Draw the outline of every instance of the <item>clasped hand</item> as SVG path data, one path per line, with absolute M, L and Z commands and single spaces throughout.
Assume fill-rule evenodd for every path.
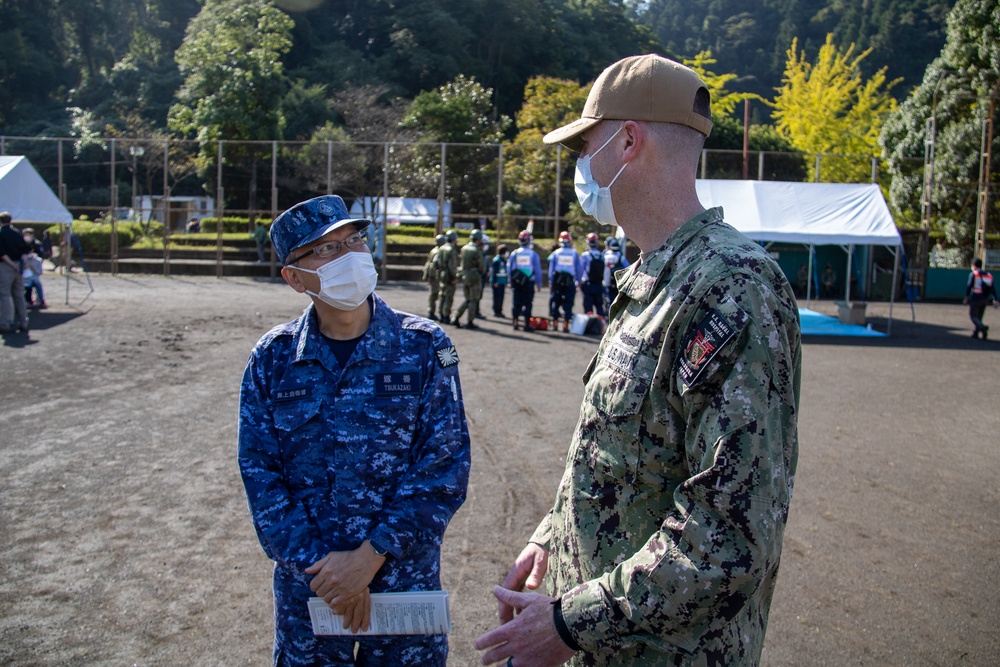
M 369 585 L 385 560 L 385 556 L 378 556 L 366 541 L 358 549 L 342 552 L 331 552 L 305 570 L 305 574 L 314 575 L 310 583 L 310 588 L 317 596 L 322 597 L 334 613 L 344 617 L 344 628 L 350 628 L 353 633 L 370 628 L 370 617 L 371 607 Z

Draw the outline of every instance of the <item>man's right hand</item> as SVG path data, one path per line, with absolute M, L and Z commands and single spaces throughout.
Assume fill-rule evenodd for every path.
M 510 590 L 521 592 L 526 588 L 533 591 L 539 587 L 547 572 L 547 566 L 548 552 L 538 544 L 528 543 L 516 559 L 510 571 L 500 586 Z M 500 600 L 498 607 L 499 618 L 501 623 L 509 622 L 514 616 L 514 608 Z

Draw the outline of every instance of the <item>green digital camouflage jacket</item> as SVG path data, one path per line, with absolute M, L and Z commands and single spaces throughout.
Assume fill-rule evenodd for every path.
M 584 375 L 585 396 L 555 503 L 530 540 L 548 548 L 550 593 L 562 597 L 562 613 L 570 633 L 580 648 L 573 665 L 753 665 L 759 661 L 775 583 L 797 458 L 797 421 L 801 351 L 797 305 L 788 282 L 767 252 L 722 221 L 722 209 L 711 209 L 684 224 L 664 245 L 618 276 L 620 293 L 598 351 Z

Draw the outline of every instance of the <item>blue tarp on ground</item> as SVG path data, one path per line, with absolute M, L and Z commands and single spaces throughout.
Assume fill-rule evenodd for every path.
M 860 325 L 841 323 L 837 318 L 819 313 L 806 308 L 799 308 L 802 335 L 847 336 L 876 337 L 886 337 L 885 333 L 879 332 Z

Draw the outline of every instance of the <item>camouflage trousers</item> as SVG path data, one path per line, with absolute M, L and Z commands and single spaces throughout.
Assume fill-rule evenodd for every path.
M 455 321 L 459 321 L 463 313 L 468 312 L 468 323 L 473 323 L 479 308 L 479 304 L 482 294 L 482 281 L 479 275 L 463 279 L 463 292 L 464 300 L 457 310 L 455 317 Z
M 441 279 L 439 286 L 439 302 L 438 315 L 443 320 L 450 320 L 456 288 L 455 283 L 449 279 Z

